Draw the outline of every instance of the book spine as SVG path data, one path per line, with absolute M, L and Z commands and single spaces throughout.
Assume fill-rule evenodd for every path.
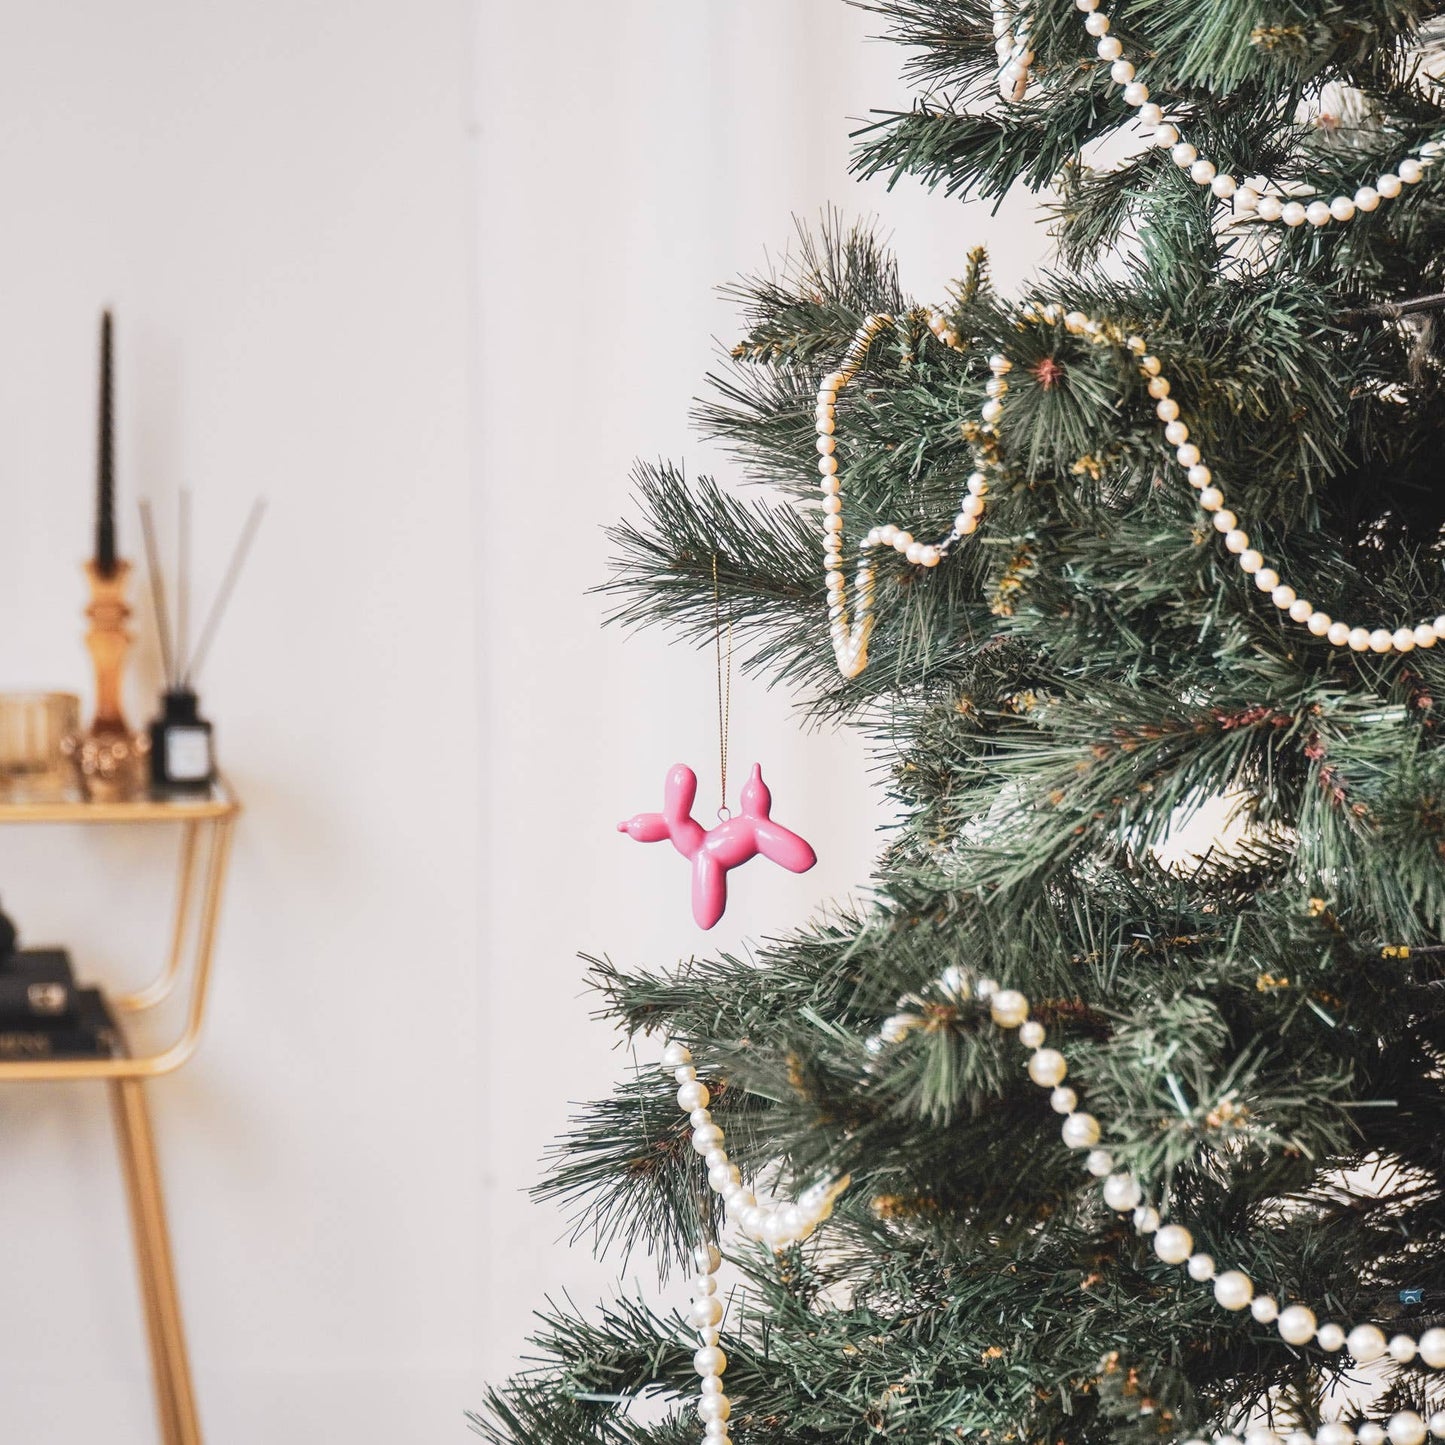
M 17 1029 L 0 1027 L 0 1060 L 46 1059 L 56 1057 L 82 1058 L 109 1057 L 115 1050 L 115 1037 L 110 1029 L 59 1028 L 43 1029 Z

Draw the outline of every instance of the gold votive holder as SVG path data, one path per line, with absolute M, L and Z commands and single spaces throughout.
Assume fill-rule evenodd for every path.
M 71 740 L 80 732 L 80 700 L 76 695 L 59 692 L 0 693 L 0 797 L 12 801 L 49 801 L 77 794 L 75 770 L 70 754 Z

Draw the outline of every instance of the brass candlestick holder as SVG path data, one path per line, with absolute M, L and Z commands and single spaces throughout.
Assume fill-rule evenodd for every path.
M 123 668 L 132 639 L 125 626 L 131 612 L 125 594 L 131 564 L 117 558 L 107 573 L 94 561 L 84 564 L 92 598 L 85 612 L 91 623 L 85 640 L 93 662 L 95 677 L 95 713 L 89 730 L 71 739 L 69 749 L 87 796 L 95 802 L 120 802 L 134 797 L 146 788 L 149 739 L 145 734 L 133 734 L 125 721 L 122 702 Z

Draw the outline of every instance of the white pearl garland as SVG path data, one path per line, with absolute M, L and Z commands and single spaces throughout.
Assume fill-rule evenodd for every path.
M 1172 159 L 1197 185 L 1208 188 L 1218 201 L 1232 201 L 1235 213 L 1294 228 L 1307 223 L 1315 227 L 1349 222 L 1362 212 L 1373 212 L 1383 199 L 1392 199 L 1423 179 L 1424 170 L 1445 154 L 1445 141 L 1429 140 L 1404 157 L 1393 172 L 1382 173 L 1372 185 L 1363 185 L 1352 194 L 1302 203 L 1266 192 L 1270 182 L 1261 176 L 1242 181 L 1199 155 L 1196 148 L 1181 139 L 1178 125 L 1166 119 L 1162 108 L 1150 99 L 1149 87 L 1137 80 L 1134 66 L 1125 55 L 1120 41 L 1110 35 L 1111 21 L 1100 9 L 1101 0 L 1074 0 L 1101 61 L 1109 62 L 1110 79 L 1122 88 L 1125 103 L 1138 111 L 1140 121 L 1153 128 L 1153 144 L 1169 151 Z M 1026 22 L 1021 12 L 1012 17 L 995 0 L 994 31 L 1001 48 L 1005 36 L 1013 47 L 1015 35 L 1025 37 L 1007 57 L 1000 47 L 1000 91 L 1005 100 L 1020 101 L 1028 88 L 1028 65 L 1034 57 L 1026 44 Z
M 842 561 L 843 503 L 836 437 L 836 394 L 854 378 L 879 331 L 896 324 L 894 317 L 881 313 L 869 316 L 859 328 L 841 367 L 823 378 L 817 396 L 816 424 L 824 500 L 824 572 L 829 606 L 830 636 L 838 667 L 845 677 L 856 677 L 866 668 L 868 642 L 874 622 L 875 569 L 868 556 L 876 546 L 891 546 L 913 565 L 935 568 L 956 542 L 979 529 L 990 484 L 984 468 L 996 465 L 998 430 L 1013 362 L 1003 354 L 989 357 L 991 377 L 977 430 L 979 468 L 971 473 L 951 531 L 935 543 L 923 543 L 895 524 L 872 527 L 860 543 L 851 613 Z M 1288 618 L 1336 647 L 1381 654 L 1433 647 L 1445 634 L 1445 613 L 1415 624 L 1363 626 L 1334 619 L 1287 584 L 1252 542 L 1189 433 L 1161 363 L 1141 336 L 1125 336 L 1112 325 L 1053 303 L 1027 304 L 1020 312 L 1021 319 L 1032 324 L 1062 324 L 1067 331 L 1097 344 L 1121 347 L 1136 357 L 1165 437 L 1206 515 L 1239 566 Z M 928 326 L 943 344 L 962 350 L 959 339 L 939 313 L 927 312 Z
M 874 620 L 875 569 L 868 557 L 875 548 L 889 545 L 913 565 L 936 568 L 954 541 L 975 531 L 983 514 L 988 485 L 984 471 L 976 470 L 968 477 L 951 532 L 937 543 L 920 543 L 907 529 L 891 524 L 872 528 L 860 543 L 855 578 L 855 600 L 850 611 L 842 559 L 842 482 L 835 438 L 837 394 L 855 378 L 878 333 L 896 324 L 895 318 L 883 312 L 868 316 L 858 329 L 839 369 L 823 377 L 817 393 L 815 423 L 823 499 L 824 571 L 832 644 L 837 664 L 844 677 L 856 677 L 866 668 L 868 643 Z M 990 439 L 1008 387 L 1006 376 L 1013 364 L 1000 355 L 990 359 L 989 400 L 982 409 L 982 430 Z M 946 346 L 962 351 L 961 341 L 941 314 L 929 310 L 922 314 L 935 337 Z
M 1102 1132 L 1097 1118 L 1079 1110 L 1076 1091 L 1058 1086 L 1069 1068 L 1061 1050 L 1047 1045 L 1044 1027 L 1031 1018 L 1027 996 L 984 977 L 975 984 L 961 969 L 950 967 L 935 986 L 958 1003 L 974 997 L 986 1004 L 993 1024 L 1014 1031 L 1030 1054 L 1026 1069 L 1033 1083 L 1052 1090 L 1050 1103 L 1066 1115 L 1060 1132 L 1068 1148 L 1086 1152 L 1086 1171 L 1100 1181 L 1104 1204 L 1117 1213 L 1130 1214 L 1135 1232 L 1151 1239 L 1154 1253 L 1164 1263 L 1183 1266 L 1192 1280 L 1211 1284 L 1216 1302 L 1231 1313 L 1248 1309 L 1259 1324 L 1273 1324 L 1286 1344 L 1317 1344 L 1329 1353 L 1346 1348 L 1361 1365 L 1389 1355 L 1399 1364 L 1418 1359 L 1431 1369 L 1445 1369 L 1445 1328 L 1429 1328 L 1417 1340 L 1401 1333 L 1388 1340 L 1374 1324 L 1320 1324 L 1313 1309 L 1299 1302 L 1282 1308 L 1241 1269 L 1218 1270 L 1213 1256 L 1195 1250 L 1192 1232 L 1182 1224 L 1162 1224 L 1158 1210 L 1145 1202 L 1142 1184 L 1105 1149 L 1096 1148 Z M 794 1203 L 783 1200 L 761 1204 L 745 1186 L 722 1146 L 723 1132 L 706 1109 L 711 1097 L 692 1065 L 691 1051 L 674 1040 L 664 1048 L 661 1066 L 678 1083 L 677 1100 L 693 1127 L 693 1147 L 708 1163 L 708 1186 L 721 1197 L 744 1234 L 780 1250 L 808 1238 L 832 1212 L 835 1199 L 849 1186 L 849 1175 L 814 1184 Z M 727 1360 L 718 1345 L 722 1308 L 713 1278 L 721 1262 L 717 1247 L 707 1242 L 695 1251 L 696 1275 L 687 1319 L 700 1333 L 694 1364 L 701 1379 L 700 1417 L 705 1423 L 704 1445 L 729 1445 L 726 1424 L 731 1408 L 720 1382 Z M 1325 1422 L 1314 1434 L 1296 1430 L 1283 1439 L 1266 1428 L 1247 1430 L 1243 1442 L 1228 1433 L 1183 1441 L 1183 1445 L 1381 1445 L 1423 1445 L 1428 1435 L 1445 1442 L 1445 1410 L 1424 1419 L 1413 1410 L 1396 1411 L 1383 1426 L 1367 1421 L 1356 1431 L 1342 1421 Z M 917 1013 L 892 1015 L 865 1044 L 870 1054 L 903 1042 L 926 1021 Z
M 998 90 L 1003 99 L 1014 102 L 1021 101 L 1026 94 L 1030 67 L 1035 55 L 1030 47 L 1026 19 L 1020 6 L 1003 4 L 996 0 L 992 8 L 993 33 L 995 38 L 995 49 L 999 62 Z
M 1217 1304 L 1233 1313 L 1249 1308 L 1257 1322 L 1274 1325 L 1285 1342 L 1301 1345 L 1313 1342 L 1332 1352 L 1346 1347 L 1359 1363 L 1367 1363 L 1389 1354 L 1395 1361 L 1406 1364 L 1417 1357 L 1430 1368 L 1445 1369 L 1445 1329 L 1431 1328 L 1417 1340 L 1400 1333 L 1387 1342 L 1382 1331 L 1370 1323 L 1349 1328 L 1333 1323 L 1319 1324 L 1314 1311 L 1302 1303 L 1280 1308 L 1271 1296 L 1256 1293 L 1256 1283 L 1241 1269 L 1218 1270 L 1212 1255 L 1196 1251 L 1191 1230 L 1177 1223 L 1162 1224 L 1157 1210 L 1145 1204 L 1141 1185 L 1127 1168 L 1117 1167 L 1109 1151 L 1096 1148 L 1102 1132 L 1096 1117 L 1078 1110 L 1075 1090 L 1058 1090 L 1055 1084 L 1067 1074 L 1067 1062 L 1061 1050 L 1046 1045 L 1044 1027 L 1028 1019 L 1029 1005 L 1023 994 L 983 978 L 975 985 L 957 969 L 950 969 L 938 982 L 938 987 L 958 1002 L 975 996 L 988 1003 L 991 1020 L 1001 1028 L 1019 1030 L 1020 1043 L 1032 1051 L 1026 1070 L 1035 1083 L 1069 1095 L 1069 1108 L 1060 1133 L 1069 1149 L 1089 1151 L 1085 1161 L 1089 1173 L 1099 1179 L 1105 1204 L 1118 1213 L 1131 1213 L 1135 1232 L 1152 1238 L 1153 1253 L 1164 1263 L 1184 1266 L 1192 1280 L 1211 1283 Z M 889 1018 L 869 1047 L 875 1053 L 885 1042 L 900 1043 L 925 1022 L 921 1014 L 901 1013 Z M 1419 1445 L 1427 1426 L 1421 1421 L 1419 1441 L 1396 1441 L 1396 1433 L 1408 1433 L 1421 1418 L 1408 1410 L 1390 1418 L 1399 1424 L 1394 1434 L 1385 1429 L 1393 1445 Z M 1349 1445 L 1348 1427 L 1335 1423 L 1323 1428 L 1316 1445 Z M 1445 1411 L 1431 1417 L 1428 1432 L 1445 1440 Z M 1227 1445 L 1230 1437 L 1220 1436 L 1215 1445 Z

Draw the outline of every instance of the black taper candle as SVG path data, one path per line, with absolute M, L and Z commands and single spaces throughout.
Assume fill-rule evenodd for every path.
M 101 575 L 108 577 L 114 574 L 117 559 L 115 530 L 112 353 L 112 315 L 107 309 L 102 315 L 97 474 L 98 480 L 95 551 L 95 566 Z

